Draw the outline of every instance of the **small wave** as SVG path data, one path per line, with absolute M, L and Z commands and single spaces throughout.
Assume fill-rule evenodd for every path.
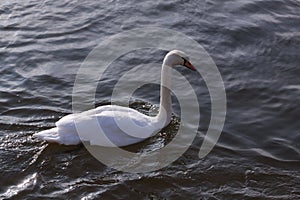
M 25 192 L 27 190 L 31 190 L 36 186 L 37 180 L 37 173 L 32 173 L 34 174 L 29 175 L 26 177 L 19 183 L 13 186 L 10 186 L 4 193 L 0 194 L 0 197 L 7 199 L 20 195 L 20 193 Z

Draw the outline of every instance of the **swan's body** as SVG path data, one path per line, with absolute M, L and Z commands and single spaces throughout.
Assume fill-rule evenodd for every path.
M 164 60 L 162 68 L 160 107 L 158 115 L 154 117 L 150 117 L 130 108 L 113 105 L 102 106 L 80 113 L 67 115 L 56 122 L 56 127 L 51 129 L 36 133 L 34 136 L 47 141 L 67 145 L 75 145 L 85 141 L 89 142 L 93 145 L 106 146 L 106 147 L 121 146 L 125 146 L 143 141 L 156 133 L 170 123 L 172 111 L 170 90 L 171 72 L 170 67 L 177 65 L 183 65 L 193 70 L 196 70 L 190 63 L 188 58 L 185 53 L 177 50 L 173 50 L 167 54 Z
M 113 105 L 106 105 L 108 106 L 103 106 L 84 112 L 77 114 L 71 114 L 64 117 L 56 122 L 56 127 L 51 129 L 40 132 L 34 135 L 50 142 L 54 142 L 67 145 L 73 145 L 81 143 L 81 141 L 89 141 L 93 145 L 97 145 L 109 147 L 114 145 L 119 146 L 125 146 L 139 142 L 149 137 L 154 133 L 164 127 L 154 118 L 150 117 L 130 108 Z M 106 136 L 113 144 L 107 141 L 103 134 L 99 134 L 99 129 L 95 128 L 91 128 L 91 120 L 96 119 Z M 124 133 L 125 130 L 120 129 L 119 126 L 125 125 L 127 124 L 126 128 L 133 131 L 129 134 Z M 87 130 L 86 134 L 82 135 L 79 137 L 77 128 L 79 127 L 82 131 L 83 128 Z M 135 132 L 135 128 L 144 127 L 144 132 Z

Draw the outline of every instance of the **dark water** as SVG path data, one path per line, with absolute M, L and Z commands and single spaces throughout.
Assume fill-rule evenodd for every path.
M 13 0 L 0 3 L 0 140 L 0 198 L 13 199 L 179 199 L 300 199 L 300 110 L 299 106 L 300 98 L 300 2 L 296 0 L 279 0 L 227 1 L 216 0 L 202 1 L 193 0 L 189 1 L 48 1 L 17 1 Z M 151 173 L 135 174 L 120 172 L 105 166 L 92 157 L 82 145 L 74 146 L 62 146 L 33 139 L 31 134 L 54 126 L 55 121 L 72 112 L 72 90 L 77 70 L 90 51 L 105 37 L 130 29 L 150 26 L 169 28 L 184 33 L 203 45 L 216 63 L 222 75 L 227 93 L 228 110 L 225 126 L 217 145 L 211 153 L 203 159 L 198 159 L 198 152 L 202 142 L 202 137 L 197 137 L 186 153 L 168 167 Z M 133 100 L 131 106 L 143 111 L 158 103 L 159 97 L 158 87 L 143 87 Z M 199 93 L 201 116 L 199 135 L 207 130 L 210 117 L 210 99 L 204 83 L 200 80 Z M 169 127 L 162 133 L 136 146 L 130 147 L 134 150 L 146 148 L 150 150 L 156 144 L 162 147 L 176 129 L 179 119 L 175 117 Z M 138 63 L 162 62 L 164 52 L 144 50 L 141 58 L 138 51 L 120 61 L 126 66 L 133 58 Z M 109 104 L 109 90 L 97 92 L 97 105 Z M 175 113 L 179 106 L 174 101 Z M 110 89 L 109 80 L 105 86 Z M 112 75 L 111 82 L 117 78 Z

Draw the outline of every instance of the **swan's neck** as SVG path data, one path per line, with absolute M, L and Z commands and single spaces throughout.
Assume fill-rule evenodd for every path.
M 172 106 L 170 90 L 172 73 L 171 68 L 171 67 L 166 65 L 165 62 L 164 62 L 162 66 L 161 77 L 160 97 L 160 103 L 159 112 L 156 118 L 157 118 L 158 122 L 164 127 L 169 124 L 171 120 L 172 110 Z

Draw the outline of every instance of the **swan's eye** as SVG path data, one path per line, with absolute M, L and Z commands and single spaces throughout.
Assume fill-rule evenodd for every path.
M 183 61 L 184 59 L 184 64 L 182 65 L 185 65 L 187 61 L 186 59 L 182 57 Z

